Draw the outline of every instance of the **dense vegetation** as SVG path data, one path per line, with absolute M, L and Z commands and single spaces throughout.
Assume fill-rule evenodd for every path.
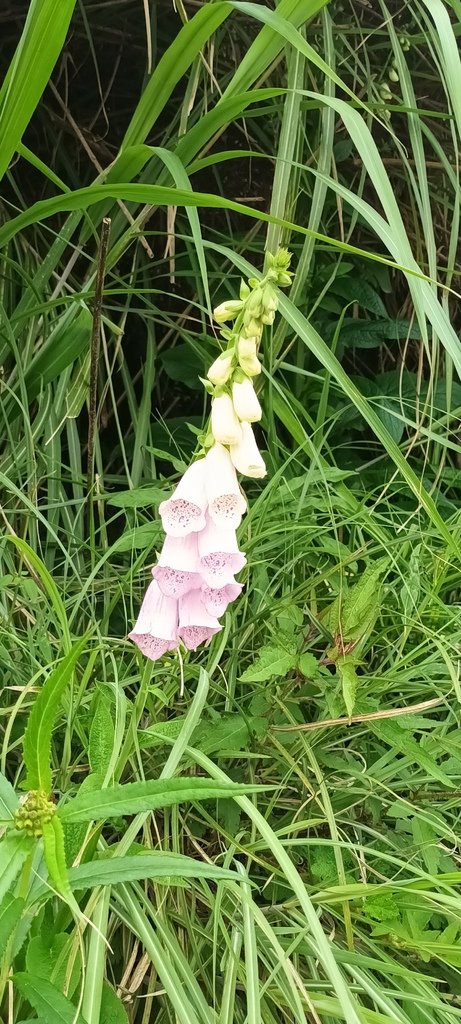
M 460 708 L 461 615 L 459 252 L 461 95 L 460 0 L 280 1 L 276 3 L 113 0 L 12 0 L 1 13 L 0 166 L 0 480 L 1 484 L 0 1019 L 49 1024 L 235 1024 L 453 1024 L 461 1018 Z M 248 563 L 239 577 L 245 586 L 210 645 L 147 660 L 128 639 L 163 538 L 158 504 L 168 498 L 206 434 L 211 402 L 202 382 L 224 343 L 212 309 L 239 296 L 242 278 L 257 284 L 281 246 L 291 251 L 292 286 L 279 291 L 276 319 L 263 327 L 259 396 L 264 416 L 255 429 L 268 471 L 266 478 L 242 480 L 250 504 L 238 533 Z

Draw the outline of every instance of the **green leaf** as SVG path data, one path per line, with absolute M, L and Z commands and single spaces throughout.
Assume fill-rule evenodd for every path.
M 39 393 L 42 387 L 53 381 L 89 347 L 92 323 L 92 317 L 88 308 L 83 305 L 76 315 L 73 308 L 68 310 L 55 326 L 42 346 L 32 360 L 25 375 L 25 380 L 29 401 L 33 400 Z M 17 402 L 11 407 L 20 410 Z
M 371 720 L 367 723 L 369 728 L 396 753 L 401 754 L 412 763 L 416 763 L 431 777 L 438 780 L 441 784 L 449 789 L 456 788 L 455 782 L 441 769 L 433 757 L 426 752 L 422 746 L 413 739 L 407 730 L 401 728 L 398 723 L 382 720 Z
M 355 705 L 358 678 L 356 672 L 356 660 L 350 655 L 340 656 L 336 661 L 336 668 L 341 680 L 343 698 L 346 708 L 348 716 L 351 716 Z
M 23 32 L 0 92 L 0 179 L 2 179 L 17 149 L 26 128 L 48 82 L 65 40 L 76 0 L 31 0 Z
M 86 643 L 86 638 L 81 638 L 58 664 L 46 681 L 36 699 L 24 734 L 23 755 L 27 772 L 26 787 L 31 790 L 42 790 L 47 796 L 52 791 L 51 755 L 51 735 L 61 698 L 71 678 L 76 665 Z
M 0 771 L 0 822 L 7 822 L 11 821 L 15 811 L 19 805 L 19 800 L 12 786 L 5 776 Z
M 172 880 L 190 878 L 205 878 L 219 881 L 236 880 L 237 876 L 234 871 L 218 867 L 185 855 L 153 851 L 149 852 L 145 851 L 133 856 L 119 857 L 115 856 L 100 858 L 69 869 L 69 880 L 73 890 L 79 890 L 102 885 L 110 885 L 148 878 L 168 878 Z
M 74 824 L 68 823 L 64 823 L 64 835 L 66 858 L 66 864 L 71 865 L 80 851 L 86 835 L 88 827 L 86 823 L 78 823 Z M 79 787 L 79 794 L 83 794 L 84 792 L 99 791 L 103 781 L 100 775 L 91 773 L 83 779 Z
M 0 904 L 0 953 L 4 950 L 9 938 L 19 922 L 21 918 L 25 903 L 24 899 L 20 897 L 14 897 L 11 893 L 7 892 Z
M 258 654 L 256 661 L 239 677 L 242 682 L 260 682 L 268 680 L 275 676 L 283 677 L 291 670 L 296 667 L 297 659 L 296 647 L 294 644 L 286 647 L 276 646 L 266 646 L 262 647 Z
M 80 794 L 59 808 L 59 814 L 63 822 L 69 823 L 98 820 L 126 815 L 132 816 L 138 813 L 174 805 L 186 801 L 198 801 L 223 797 L 239 796 L 245 793 L 260 791 L 261 787 L 255 785 L 223 784 L 211 779 L 199 778 L 175 778 L 166 780 L 159 779 L 114 786 L 104 790 Z
M 181 716 L 174 719 L 157 723 L 144 730 L 139 733 L 139 743 L 141 748 L 154 747 L 162 745 L 170 740 L 175 740 L 179 735 L 187 716 Z
M 0 900 L 2 900 L 6 892 L 12 885 L 20 871 L 25 861 L 34 847 L 34 841 L 28 836 L 14 832 L 9 832 L 0 842 Z
M 115 731 L 111 710 L 112 703 L 107 694 L 101 688 L 97 690 L 95 698 L 96 706 L 94 710 L 90 729 L 88 753 L 91 771 L 104 777 L 109 765 L 113 751 Z
M 158 507 L 159 503 L 163 501 L 165 497 L 165 491 L 159 486 L 147 486 L 119 492 L 108 497 L 109 504 L 119 508 L 135 508 Z
M 98 1024 L 129 1024 L 129 1019 L 125 1008 L 121 1000 L 117 995 L 113 987 L 107 981 L 103 981 L 102 994 Z
M 314 678 L 318 673 L 318 663 L 316 657 L 307 651 L 299 656 L 297 667 L 301 674 L 310 679 Z
M 53 982 L 60 986 L 65 984 L 67 965 L 64 957 L 56 975 L 56 965 L 64 948 L 69 941 L 69 936 L 65 933 L 59 933 L 55 935 L 49 935 L 42 926 L 42 933 L 34 936 L 29 940 L 26 953 L 26 971 L 32 976 L 51 981 L 53 975 Z
M 254 736 L 261 738 L 268 727 L 264 718 L 251 717 L 247 718 L 240 714 L 230 713 L 222 714 L 216 722 L 202 722 L 194 732 L 192 739 L 193 744 L 198 746 L 203 753 L 210 754 L 218 751 L 223 758 L 233 752 L 245 749 L 251 743 Z
M 142 550 L 150 548 L 158 542 L 161 536 L 161 525 L 158 521 L 144 524 L 131 530 L 125 531 L 115 542 L 112 548 L 112 552 L 125 552 L 133 550 Z
M 21 995 L 34 1009 L 45 1024 L 86 1024 L 73 1003 L 62 994 L 57 987 L 44 978 L 40 978 L 25 972 L 13 975 L 13 983 Z
M 44 854 L 46 863 L 51 881 L 59 893 L 67 899 L 71 896 L 65 853 L 65 847 L 63 825 L 57 814 L 54 814 L 50 821 L 43 824 L 43 832 Z

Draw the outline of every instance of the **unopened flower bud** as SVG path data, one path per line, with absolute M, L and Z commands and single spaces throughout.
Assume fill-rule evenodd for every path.
M 233 359 L 233 354 L 225 352 L 220 355 L 213 363 L 209 369 L 207 375 L 208 379 L 215 385 L 222 385 L 226 383 L 229 378 L 231 372 Z
M 263 313 L 261 319 L 264 324 L 271 325 L 274 323 L 275 317 L 275 311 L 271 310 Z
M 241 426 L 237 418 L 231 398 L 228 394 L 222 394 L 215 398 L 212 403 L 211 420 L 211 427 L 212 433 L 216 441 L 224 445 L 233 445 L 238 444 L 242 436 Z
M 263 305 L 265 313 L 276 311 L 278 306 L 278 302 L 277 295 L 273 287 L 269 284 L 267 284 L 264 289 L 263 298 Z
M 234 319 L 242 308 L 242 301 L 238 300 L 228 300 L 217 306 L 213 311 L 213 318 L 219 323 Z
M 258 341 L 261 337 L 262 331 L 262 325 L 260 321 L 256 320 L 251 316 L 249 316 L 244 318 L 244 333 L 247 338 L 255 337 Z
M 234 381 L 232 388 L 232 399 L 235 411 L 240 421 L 251 423 L 259 421 L 262 415 L 262 410 L 253 385 L 251 380 L 246 376 L 242 381 Z
M 239 364 L 241 368 L 247 376 L 252 377 L 256 376 L 261 373 L 262 367 L 257 355 L 257 347 L 256 343 L 257 339 L 254 337 L 245 338 L 240 336 L 238 343 L 238 356 Z

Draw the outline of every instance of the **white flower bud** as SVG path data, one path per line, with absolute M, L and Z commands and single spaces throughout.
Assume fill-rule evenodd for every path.
M 241 381 L 234 381 L 232 388 L 232 398 L 235 411 L 240 421 L 251 423 L 259 421 L 262 415 L 262 410 L 251 380 L 247 376 Z
M 243 421 L 241 425 L 242 435 L 242 440 L 237 444 L 231 446 L 230 451 L 232 461 L 237 471 L 251 478 L 263 478 L 266 474 L 266 467 L 258 448 L 251 424 Z
M 254 337 L 248 338 L 240 337 L 238 343 L 238 360 L 241 368 L 247 376 L 252 377 L 256 376 L 261 373 L 262 367 L 257 355 L 257 347 L 256 343 L 257 339 Z
M 230 375 L 232 366 L 233 358 L 232 353 L 222 353 L 213 363 L 209 369 L 207 375 L 208 379 L 215 385 L 222 385 L 226 383 Z
M 243 303 L 239 300 L 228 300 L 217 306 L 213 311 L 213 318 L 219 323 L 234 319 L 242 308 Z
M 239 443 L 242 437 L 242 430 L 236 415 L 231 398 L 228 394 L 223 394 L 213 399 L 212 403 L 211 418 L 211 431 L 216 441 L 224 445 L 235 445 Z

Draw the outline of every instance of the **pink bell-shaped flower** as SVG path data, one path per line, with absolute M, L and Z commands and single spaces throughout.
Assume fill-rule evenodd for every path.
M 199 573 L 198 560 L 197 533 L 191 533 L 184 537 L 166 536 L 157 564 L 152 570 L 152 576 L 156 579 L 163 594 L 170 597 L 178 598 L 189 591 L 200 587 L 201 579 Z
M 235 469 L 228 450 L 217 442 L 208 452 L 205 459 L 205 487 L 208 504 L 208 514 L 217 526 L 234 529 L 238 527 L 247 507 L 246 501 L 240 489 Z
M 201 459 L 191 464 L 183 475 L 171 497 L 160 504 L 159 509 L 165 533 L 169 534 L 174 537 L 184 537 L 192 532 L 202 530 L 205 525 L 205 512 L 207 504 L 207 499 L 205 491 L 204 474 L 205 459 Z
M 226 610 L 228 605 L 239 596 L 243 588 L 242 584 L 234 581 L 222 587 L 216 588 L 210 587 L 202 583 L 202 598 L 206 611 L 210 614 L 219 618 Z
M 208 586 L 218 588 L 234 583 L 233 576 L 241 570 L 246 563 L 246 556 L 239 550 L 235 530 L 218 527 L 212 519 L 208 519 L 206 527 L 198 536 L 198 548 L 200 559 L 200 570 L 204 583 Z
M 128 635 L 146 657 L 153 661 L 164 655 L 167 651 L 175 649 L 178 645 L 178 601 L 162 594 L 157 582 L 153 580 L 146 591 L 137 620 L 132 630 Z
M 181 597 L 179 603 L 179 635 L 188 650 L 195 650 L 202 643 L 207 641 L 222 628 L 216 616 L 210 614 L 205 608 L 200 590 L 194 590 Z

